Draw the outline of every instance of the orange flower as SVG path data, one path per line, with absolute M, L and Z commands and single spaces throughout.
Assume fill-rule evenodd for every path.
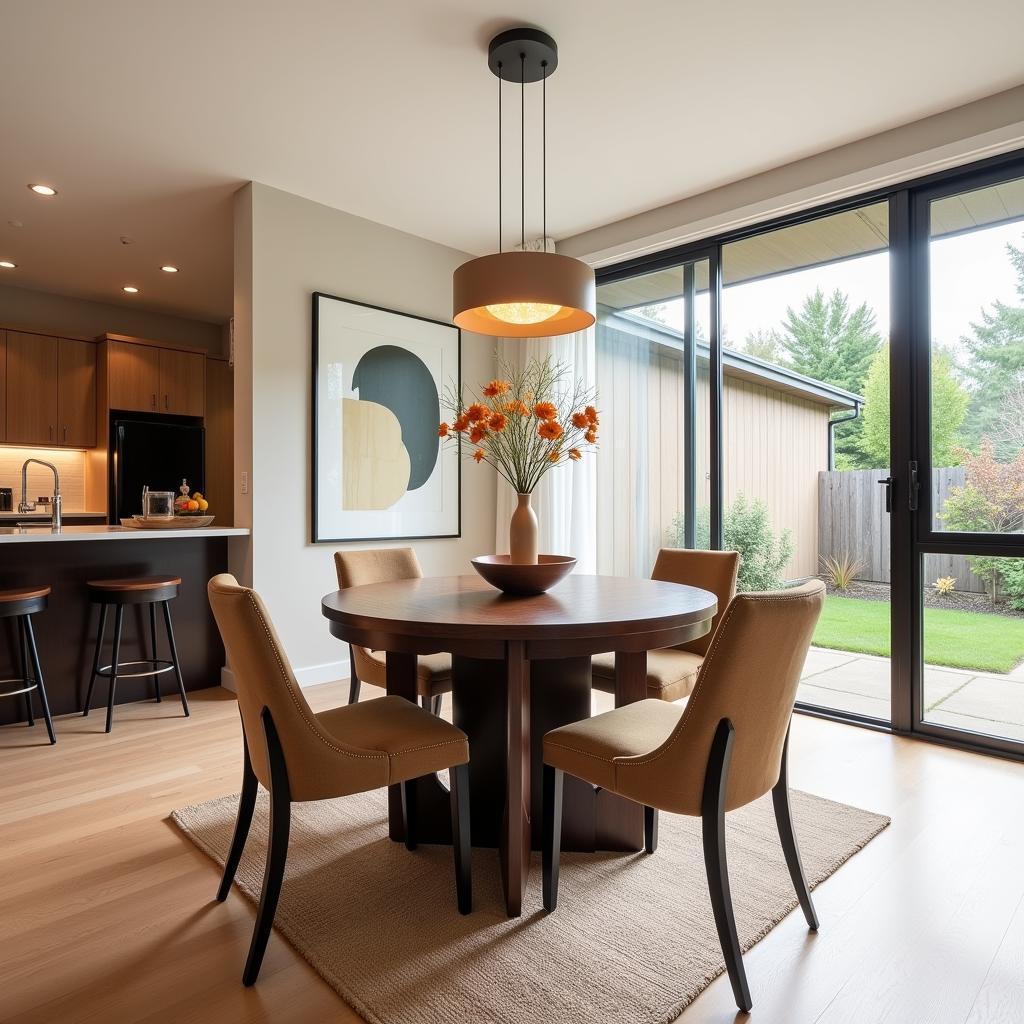
M 545 419 L 538 425 L 538 434 L 543 438 L 550 440 L 556 440 L 562 436 L 563 432 L 562 426 L 555 419 Z
M 491 431 L 500 432 L 504 430 L 507 424 L 507 420 L 505 415 L 501 413 L 494 413 L 488 421 L 488 427 Z
M 591 425 L 596 426 L 599 424 L 599 418 L 597 409 L 593 405 L 588 405 L 584 411 L 587 420 Z
M 574 461 L 578 461 L 582 459 L 582 455 L 580 451 L 575 448 L 571 448 L 568 453 L 569 458 Z
M 471 443 L 477 444 L 487 436 L 487 431 L 483 426 L 479 425 L 474 428 L 470 434 L 470 439 Z
M 510 384 L 506 381 L 498 379 L 493 379 L 483 388 L 483 394 L 488 397 L 494 397 L 505 394 L 510 388 Z
M 473 455 L 474 460 L 479 463 L 484 459 L 486 454 L 483 449 L 477 449 Z
M 529 415 L 529 409 L 521 400 L 518 399 L 506 402 L 504 406 L 506 412 L 523 416 Z
M 593 444 L 596 443 L 597 437 L 597 432 L 595 427 L 591 427 L 591 428 L 587 430 L 584 436 L 587 443 Z
M 590 421 L 585 412 L 577 412 L 572 414 L 572 420 L 573 426 L 579 429 L 583 429 L 589 427 Z
M 534 406 L 534 413 L 538 419 L 545 421 L 553 421 L 557 416 L 557 410 L 554 404 L 550 402 L 540 402 Z
M 449 433 L 449 426 L 445 421 L 439 425 L 438 432 L 438 436 L 442 438 L 447 437 Z
M 559 461 L 561 454 L 560 450 L 556 448 L 550 452 L 548 456 L 548 460 L 553 463 L 557 463 Z
M 461 432 L 465 431 L 469 424 L 468 417 L 464 414 L 455 419 L 453 425 L 453 429 L 457 432 Z
M 473 403 L 466 409 L 465 413 L 470 423 L 477 423 L 487 418 L 490 412 L 486 405 L 479 403 Z

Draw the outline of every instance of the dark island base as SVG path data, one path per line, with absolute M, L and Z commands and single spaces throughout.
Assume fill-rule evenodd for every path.
M 100 609 L 89 602 L 85 584 L 89 580 L 165 575 L 181 576 L 180 596 L 169 603 L 186 691 L 219 685 L 224 658 L 223 647 L 208 604 L 206 584 L 213 575 L 227 570 L 227 537 L 223 537 L 62 541 L 6 544 L 0 547 L 0 589 L 30 585 L 49 585 L 52 589 L 47 610 L 32 618 L 52 715 L 81 711 L 91 669 Z M 125 607 L 121 661 L 149 657 L 149 619 L 146 605 Z M 15 621 L 0 619 L 0 679 L 19 675 Z M 115 702 L 121 704 L 154 697 L 153 679 L 119 679 Z M 0 699 L 0 725 L 26 721 L 24 697 Z M 94 709 L 106 704 L 108 680 L 98 678 L 92 702 Z M 167 673 L 160 678 L 163 697 L 177 703 L 173 677 Z M 109 664 L 113 619 L 108 617 L 107 638 L 100 664 Z M 166 639 L 159 624 L 157 632 L 160 656 L 167 657 Z M 93 711 L 98 730 L 104 729 L 104 713 Z M 34 705 L 38 717 L 40 710 L 37 695 Z
M 505 826 L 508 752 L 506 709 L 506 689 L 502 661 L 454 657 L 453 662 L 453 722 L 468 734 L 470 745 L 471 832 L 473 846 L 499 848 Z M 591 660 L 588 656 L 530 662 L 530 759 L 528 815 L 532 850 L 541 850 L 543 737 L 547 731 L 591 716 Z M 562 850 L 567 851 L 636 851 L 643 848 L 643 807 L 567 775 L 564 780 Z M 419 842 L 451 844 L 449 794 L 435 775 L 417 780 L 417 829 Z M 391 839 L 404 840 L 397 787 L 391 787 Z

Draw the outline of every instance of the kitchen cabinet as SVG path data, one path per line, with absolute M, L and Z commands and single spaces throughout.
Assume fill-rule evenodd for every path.
M 93 447 L 97 444 L 96 385 L 96 345 L 87 341 L 12 331 L 6 331 L 5 379 L 1 391 L 6 405 L 3 418 L 6 430 L 5 440 L 9 443 L 59 447 Z
M 0 442 L 6 441 L 6 382 L 7 352 L 6 331 L 0 329 Z
M 202 417 L 205 412 L 205 368 L 206 358 L 202 353 L 188 352 L 170 349 L 159 349 L 160 388 L 162 397 L 160 411 L 167 413 Z
M 133 411 L 167 413 L 179 415 L 203 416 L 205 411 L 205 356 L 201 353 L 189 352 L 138 343 L 108 340 L 108 387 L 110 408 Z
M 160 392 L 160 349 L 151 346 L 115 341 L 108 341 L 108 391 L 110 408 L 130 411 L 157 412 Z
M 58 342 L 57 397 L 59 434 L 58 443 L 63 446 L 76 447 L 95 447 L 97 440 L 97 399 L 96 344 L 86 341 L 62 338 Z
M 233 502 L 234 491 L 233 414 L 233 371 L 227 360 L 209 357 L 206 362 L 205 469 L 204 494 L 208 501 L 210 513 L 215 514 L 218 527 L 232 525 L 234 517 Z
M 6 418 L 8 443 L 53 446 L 58 445 L 58 338 L 13 331 L 7 331 Z

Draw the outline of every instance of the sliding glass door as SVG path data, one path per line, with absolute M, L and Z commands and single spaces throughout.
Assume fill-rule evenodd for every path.
M 913 575 L 912 670 L 912 729 L 1003 750 L 1024 750 L 1024 241 L 1024 177 L 990 172 L 914 192 L 911 198 L 912 321 L 910 355 L 914 383 L 911 431 L 917 465 L 908 467 L 908 505 L 913 521 Z

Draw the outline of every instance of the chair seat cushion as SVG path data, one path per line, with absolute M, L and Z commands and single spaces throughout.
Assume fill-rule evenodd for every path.
M 647 657 L 647 697 L 668 701 L 674 701 L 687 696 L 692 692 L 703 659 L 701 655 L 674 648 L 649 651 Z M 615 684 L 614 653 L 594 655 L 592 662 L 593 686 L 603 691 L 613 692 Z
M 469 761 L 469 748 L 466 734 L 448 722 L 420 708 L 402 697 L 387 695 L 382 698 L 339 707 L 319 713 L 316 717 L 326 731 L 343 743 L 370 751 L 385 753 L 390 761 L 388 785 L 440 771 Z
M 451 679 L 452 661 L 450 653 L 441 653 L 417 656 L 417 695 L 430 697 L 452 691 Z M 373 663 L 370 673 L 364 670 L 366 677 L 361 676 L 362 681 L 373 685 L 386 686 L 386 651 L 371 651 L 367 653 L 369 661 Z
M 685 705 L 676 705 L 656 699 L 646 699 L 548 732 L 544 739 L 544 762 L 601 787 L 614 790 L 616 781 L 616 758 L 639 756 L 655 750 L 665 742 L 679 723 L 685 711 Z

